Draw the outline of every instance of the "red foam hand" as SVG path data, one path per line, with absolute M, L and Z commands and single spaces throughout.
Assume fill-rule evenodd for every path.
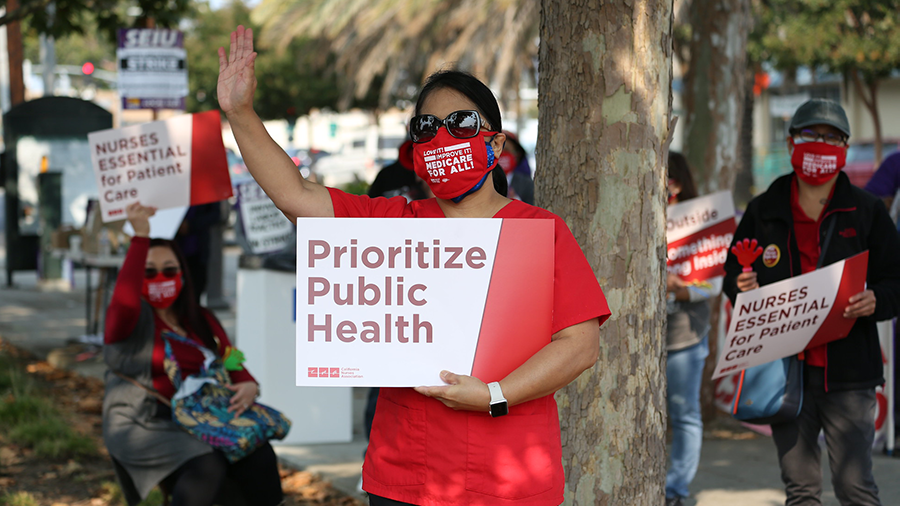
M 731 248 L 732 253 L 737 257 L 738 263 L 743 266 L 743 272 L 747 272 L 752 271 L 752 264 L 763 252 L 763 248 L 758 245 L 758 240 L 745 238 L 741 241 Z

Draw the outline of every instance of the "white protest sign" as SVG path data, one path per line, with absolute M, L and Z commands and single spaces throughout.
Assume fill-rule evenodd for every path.
M 552 313 L 553 261 L 553 224 L 551 220 L 322 218 L 298 220 L 297 267 L 297 386 L 409 386 L 442 384 L 439 371 L 448 370 L 490 381 L 499 380 L 549 342 Z
M 672 205 L 667 208 L 667 271 L 677 275 L 687 282 L 703 281 L 724 275 L 724 265 L 736 226 L 734 219 L 734 206 L 731 191 L 723 191 Z
M 268 196 L 256 182 L 252 180 L 237 185 L 238 202 L 244 236 L 253 254 L 259 254 L 279 251 L 288 246 L 293 238 L 293 225 L 276 206 Z
M 117 50 L 118 90 L 122 100 L 123 109 L 184 109 L 185 99 L 189 90 L 186 63 L 186 52 L 183 46 L 183 33 L 177 30 L 132 28 L 119 30 Z
M 739 294 L 736 299 L 729 327 L 713 378 L 796 354 L 804 350 L 847 336 L 855 320 L 843 318 L 843 312 L 851 296 L 863 291 L 866 277 L 868 251 L 803 275 L 794 277 Z
M 216 110 L 203 113 L 183 115 L 164 120 L 121 128 L 93 132 L 88 135 L 93 167 L 99 191 L 101 215 L 104 222 L 114 221 L 125 217 L 125 207 L 134 202 L 163 209 L 216 202 L 232 196 L 232 192 L 221 130 L 220 116 Z

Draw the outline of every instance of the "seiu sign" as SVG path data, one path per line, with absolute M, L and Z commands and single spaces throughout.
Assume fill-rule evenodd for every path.
M 136 48 L 155 47 L 168 48 L 181 47 L 181 34 L 178 30 L 156 29 L 129 29 L 122 31 L 120 42 L 120 47 L 129 48 Z

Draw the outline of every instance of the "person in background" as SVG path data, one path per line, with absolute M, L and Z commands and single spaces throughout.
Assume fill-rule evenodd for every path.
M 383 167 L 378 173 L 367 191 L 367 195 L 371 197 L 385 197 L 389 198 L 400 195 L 405 196 L 408 201 L 417 200 L 431 196 L 425 184 L 416 174 L 413 167 L 413 144 L 411 140 L 407 140 L 398 148 L 398 159 L 394 162 Z
M 667 333 L 666 337 L 667 359 L 667 404 L 672 430 L 672 439 L 666 483 L 666 506 L 682 506 L 684 500 L 689 494 L 688 488 L 696 473 L 699 463 L 703 432 L 700 402 L 700 390 L 705 361 L 709 353 L 708 339 L 710 312 L 709 298 L 715 295 L 710 284 L 687 284 L 675 273 L 667 273 Z M 668 159 L 668 204 L 672 205 L 697 197 L 697 191 L 686 158 L 680 153 L 670 151 Z
M 789 506 L 821 505 L 820 432 L 824 432 L 835 494 L 841 505 L 870 506 L 881 505 L 872 470 L 872 447 L 875 434 L 876 387 L 884 383 L 881 349 L 875 323 L 900 314 L 900 239 L 881 200 L 851 184 L 847 175 L 841 171 L 845 164 L 850 128 L 844 109 L 834 101 L 813 98 L 800 106 L 791 119 L 787 141 L 793 172 L 775 180 L 766 192 L 751 201 L 735 233 L 732 246 L 746 238 L 755 239 L 766 250 L 754 263 L 752 272 L 744 272 L 730 248 L 725 267 L 724 290 L 734 304 L 736 294 L 810 272 L 868 250 L 866 289 L 850 297 L 848 306 L 843 309 L 843 317 L 856 320 L 847 337 L 805 350 L 803 405 L 797 419 L 771 426 Z
M 499 156 L 499 164 L 506 178 L 508 189 L 507 197 L 520 200 L 529 204 L 534 205 L 534 184 L 531 171 L 526 152 L 518 140 L 516 135 L 511 132 L 503 130 L 506 137 L 503 153 Z
M 277 506 L 283 497 L 276 456 L 269 442 L 235 463 L 230 463 L 223 453 L 185 431 L 173 422 L 171 406 L 154 397 L 152 391 L 169 400 L 177 393 L 164 365 L 166 352 L 162 332 L 170 331 L 194 341 L 219 356 L 231 345 L 226 333 L 213 313 L 197 304 L 188 267 L 177 245 L 172 241 L 150 238 L 150 219 L 156 209 L 133 203 L 125 209 L 135 233 L 118 277 L 107 315 L 104 339 L 104 358 L 108 368 L 103 408 L 103 439 L 111 457 L 129 506 L 133 506 L 147 497 L 151 489 L 161 483 L 172 495 L 171 506 L 211 506 L 228 478 L 236 481 L 243 496 L 259 506 Z M 258 383 L 246 369 L 229 371 L 233 393 L 228 411 L 239 417 L 254 401 L 259 392 Z M 197 347 L 172 340 L 171 349 L 184 377 L 198 372 L 206 359 Z
M 439 373 L 445 385 L 410 388 L 382 388 L 363 469 L 363 486 L 372 505 L 556 505 L 563 501 L 564 481 L 558 411 L 553 394 L 595 364 L 599 354 L 600 326 L 610 315 L 606 299 L 586 258 L 563 220 L 550 212 L 505 197 L 486 181 L 493 171 L 504 142 L 499 106 L 490 89 L 472 75 L 452 69 L 431 74 L 420 92 L 408 131 L 414 145 L 414 169 L 437 197 L 409 202 L 400 196 L 391 199 L 352 195 L 300 179 L 292 163 L 271 138 L 252 107 L 256 83 L 252 32 L 240 26 L 232 34 L 230 50 L 219 49 L 220 71 L 217 96 L 252 174 L 286 216 L 292 219 L 299 217 L 513 218 L 550 220 L 553 225 L 555 258 L 552 323 L 545 346 L 499 382 L 484 383 L 480 378 L 445 370 Z M 449 148 L 471 149 L 471 164 L 464 169 L 434 175 L 427 172 L 424 152 Z
M 900 232 L 900 202 L 896 202 L 898 192 L 900 192 L 900 150 L 885 158 L 864 188 L 877 197 L 882 199 L 897 227 Z M 894 369 L 894 398 L 898 400 L 898 392 L 900 392 L 900 346 L 897 339 L 897 328 L 895 323 L 894 327 L 894 359 L 893 363 Z M 900 402 L 894 401 L 895 432 L 900 438 Z
M 206 291 L 210 250 L 211 229 L 221 221 L 221 204 L 217 202 L 190 206 L 176 234 L 175 241 L 182 250 L 194 289 L 194 296 L 199 304 L 201 295 Z
M 893 212 L 892 217 L 900 226 L 900 222 L 895 212 L 894 202 L 900 187 L 900 150 L 890 155 L 883 160 L 879 167 L 865 186 L 866 190 L 883 200 L 888 210 Z

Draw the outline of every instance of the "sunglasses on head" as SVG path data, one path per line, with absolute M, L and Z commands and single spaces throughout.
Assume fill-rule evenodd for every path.
M 164 267 L 161 271 L 155 268 L 145 268 L 145 279 L 151 279 L 156 278 L 160 271 L 165 278 L 174 278 L 179 274 L 180 268 L 171 266 L 169 267 Z
M 454 138 L 463 139 L 475 137 L 485 124 L 476 110 L 461 110 L 450 113 L 444 120 L 430 114 L 417 115 L 412 118 L 409 125 L 409 132 L 411 140 L 415 143 L 424 143 L 433 139 L 441 126 L 445 126 L 449 134 Z

